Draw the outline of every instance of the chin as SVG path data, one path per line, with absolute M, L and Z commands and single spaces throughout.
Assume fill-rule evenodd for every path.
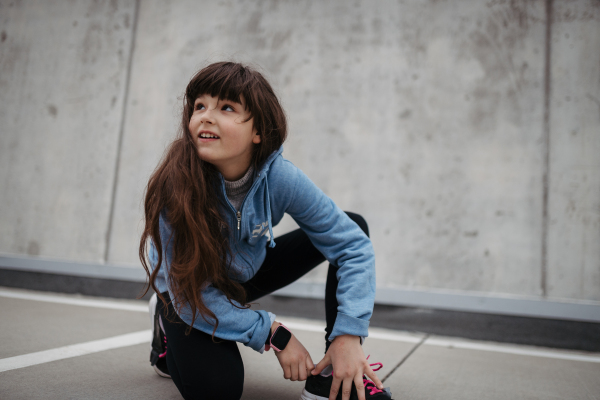
M 206 149 L 198 149 L 197 153 L 202 160 L 208 162 L 212 162 L 210 161 L 214 159 L 215 158 L 211 156 L 211 152 L 210 151 L 206 151 Z

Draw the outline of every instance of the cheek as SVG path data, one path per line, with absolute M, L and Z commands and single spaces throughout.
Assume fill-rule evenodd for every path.
M 190 131 L 191 133 L 196 125 L 197 125 L 196 120 L 193 116 L 188 123 L 188 127 Z
M 197 123 L 195 123 L 194 119 L 191 119 L 188 125 L 189 134 L 192 140 L 195 142 L 198 140 L 197 135 L 194 133 L 196 132 L 198 127 Z

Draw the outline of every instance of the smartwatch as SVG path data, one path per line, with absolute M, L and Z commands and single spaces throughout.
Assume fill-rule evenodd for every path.
M 284 350 L 290 340 L 292 335 L 288 328 L 281 324 L 276 328 L 274 333 L 267 338 L 267 342 L 265 345 L 267 352 L 271 346 L 275 351 L 279 352 Z

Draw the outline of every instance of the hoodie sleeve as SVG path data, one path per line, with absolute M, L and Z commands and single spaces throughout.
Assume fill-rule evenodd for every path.
M 286 211 L 298 224 L 309 237 L 314 246 L 323 254 L 330 263 L 339 267 L 336 274 L 339 283 L 336 294 L 338 302 L 338 312 L 335 324 L 329 339 L 333 340 L 336 336 L 347 334 L 364 337 L 368 336 L 369 321 L 373 311 L 375 292 L 375 257 L 371 241 L 358 225 L 353 221 L 299 169 L 295 167 L 296 183 L 290 203 Z
M 217 317 L 219 321 L 215 336 L 221 339 L 239 342 L 253 349 L 262 353 L 272 322 L 274 315 L 262 310 L 258 311 L 236 307 L 230 303 L 222 291 L 207 283 L 202 290 L 202 297 L 205 304 Z M 158 275 L 163 279 L 156 279 L 161 284 L 156 286 L 160 290 L 167 290 L 171 299 L 174 299 L 169 277 L 170 266 L 173 255 L 173 247 L 172 228 L 161 212 L 160 219 L 160 233 L 163 246 L 163 261 Z M 177 313 L 184 322 L 196 329 L 211 335 L 214 328 L 213 321 L 206 322 L 199 312 L 192 326 L 192 315 L 189 305 L 185 304 Z M 156 250 L 152 243 L 149 259 L 154 269 L 157 263 Z M 234 301 L 237 306 L 241 305 Z

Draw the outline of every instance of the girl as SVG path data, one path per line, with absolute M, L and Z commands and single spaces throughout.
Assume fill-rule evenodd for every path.
M 192 78 L 185 91 L 180 133 L 149 180 L 145 197 L 145 228 L 140 241 L 139 255 L 152 287 L 162 301 L 151 300 L 151 313 L 155 314 L 152 364 L 161 376 L 171 377 L 184 398 L 239 399 L 243 390 L 244 370 L 236 341 L 260 352 L 273 348 L 287 380 L 307 380 L 302 399 L 335 399 L 339 392 L 344 399 L 390 398 L 365 358 L 361 345 L 368 332 L 369 319 L 372 313 L 375 289 L 374 254 L 365 221 L 359 215 L 343 212 L 295 166 L 280 155 L 287 132 L 285 115 L 270 85 L 260 73 L 237 63 L 219 62 L 202 69 Z M 248 304 L 298 279 L 326 259 L 330 262 L 326 288 L 326 355 L 316 366 L 300 341 L 269 312 L 250 310 Z M 272 230 L 285 213 L 289 213 L 302 228 L 275 239 Z

